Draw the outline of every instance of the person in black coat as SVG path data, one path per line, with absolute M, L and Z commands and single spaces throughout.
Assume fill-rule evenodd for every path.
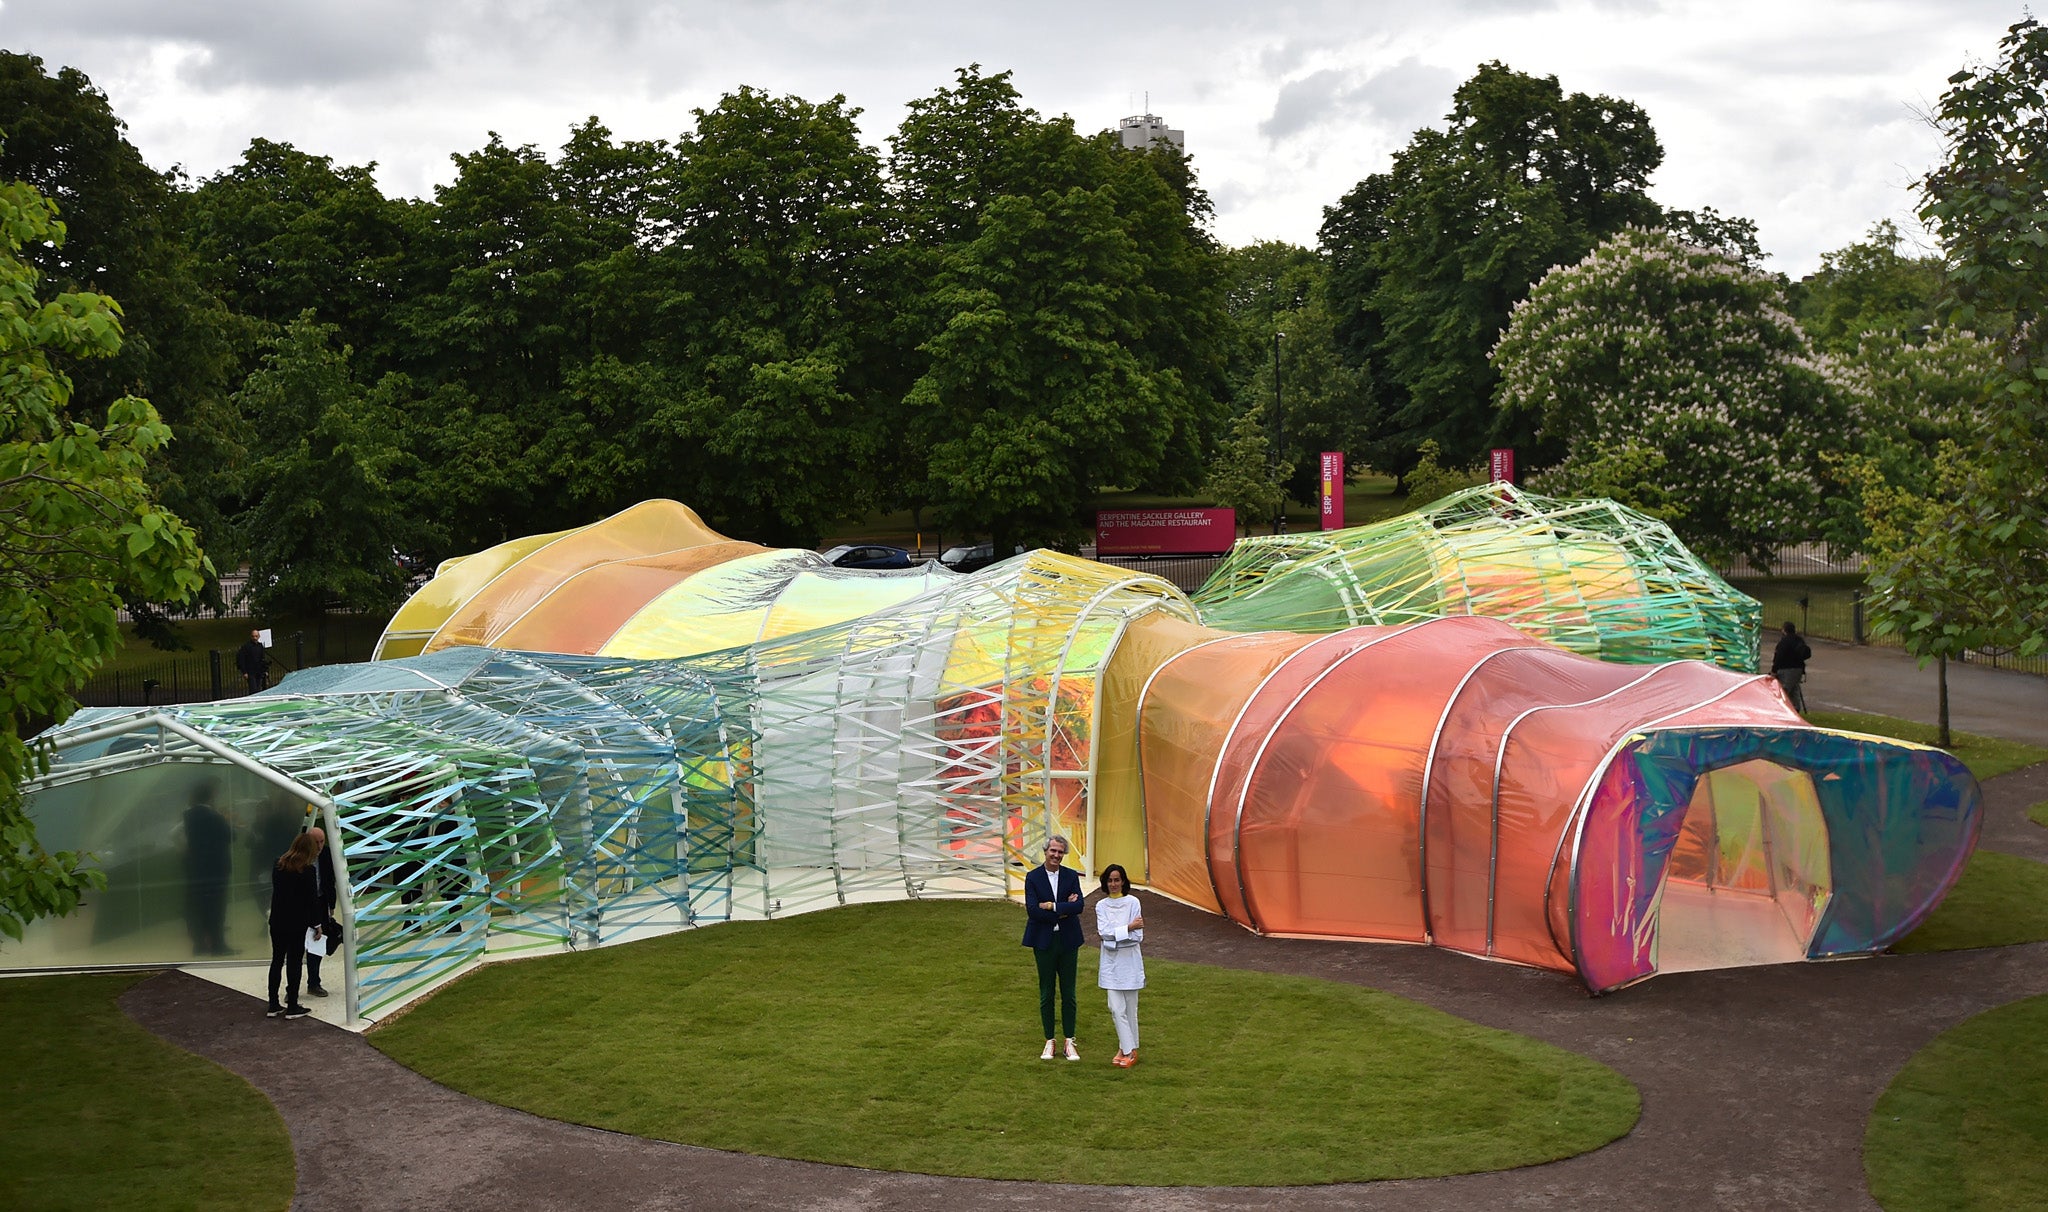
M 320 842 L 319 855 L 309 869 L 315 874 L 322 924 L 332 922 L 338 902 L 338 891 L 332 850 L 326 846 L 324 830 L 316 826 L 305 830 Z M 321 981 L 322 957 L 309 951 L 306 955 L 306 990 L 309 995 L 319 997 L 329 996 Z
M 1811 648 L 1798 634 L 1791 620 L 1783 623 L 1782 634 L 1775 647 L 1770 672 L 1780 683 L 1792 705 L 1804 716 L 1807 710 L 1803 695 L 1803 683 L 1806 662 L 1811 657 Z
M 244 675 L 249 694 L 255 694 L 267 688 L 269 658 L 267 650 L 261 641 L 261 630 L 252 630 L 249 641 L 237 650 L 235 664 L 238 671 Z
M 275 862 L 269 926 L 273 948 L 268 977 L 268 1017 L 301 1018 L 311 1012 L 299 1003 L 299 992 L 307 929 L 323 921 L 316 875 L 312 866 L 319 858 L 320 842 L 311 832 L 299 834 L 285 853 Z M 280 973 L 288 973 L 287 999 L 281 1005 L 278 998 Z
M 1065 1060 L 1080 1060 L 1074 1038 L 1077 1013 L 1076 981 L 1078 952 L 1084 939 L 1079 917 L 1084 905 L 1078 873 L 1061 867 L 1070 846 L 1065 837 L 1053 836 L 1044 850 L 1044 864 L 1028 873 L 1023 888 L 1028 917 L 1022 945 L 1033 949 L 1039 981 L 1041 1019 L 1046 1041 L 1040 1058 L 1047 1061 L 1055 1057 L 1054 1002 L 1056 984 L 1060 995 L 1061 1020 L 1065 1038 Z

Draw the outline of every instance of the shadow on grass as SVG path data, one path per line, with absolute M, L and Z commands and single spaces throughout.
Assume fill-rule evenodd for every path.
M 1081 958 L 1081 1063 L 1040 1062 L 1035 980 L 1015 907 L 993 902 L 918 902 L 843 908 L 770 923 L 734 923 L 622 947 L 485 968 L 370 1036 L 391 1057 L 455 1089 L 549 1117 L 684 1143 L 871 1168 L 998 1178 L 1148 1185 L 1279 1185 L 1442 1175 L 1528 1165 L 1591 1150 L 1629 1131 L 1640 1110 L 1634 1087 L 1599 1063 L 1515 1034 L 1484 1028 L 1388 994 L 1330 982 L 1153 960 L 1141 1007 L 1143 1063 L 1128 1071 L 1108 1064 L 1115 1048 L 1090 949 Z

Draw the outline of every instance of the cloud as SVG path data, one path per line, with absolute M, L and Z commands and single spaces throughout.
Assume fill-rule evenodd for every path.
M 1366 121 L 1385 129 L 1408 132 L 1447 112 L 1458 80 L 1454 74 L 1411 56 L 1354 84 L 1354 73 L 1336 69 L 1322 69 L 1280 86 L 1271 115 L 1260 123 L 1259 131 L 1273 144 L 1322 125 Z

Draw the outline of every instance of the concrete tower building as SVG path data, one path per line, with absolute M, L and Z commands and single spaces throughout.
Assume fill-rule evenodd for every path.
M 1118 123 L 1122 146 L 1127 149 L 1140 150 L 1147 148 L 1154 142 L 1165 142 L 1184 150 L 1184 131 L 1168 128 L 1164 119 L 1148 112 L 1144 114 L 1125 117 Z

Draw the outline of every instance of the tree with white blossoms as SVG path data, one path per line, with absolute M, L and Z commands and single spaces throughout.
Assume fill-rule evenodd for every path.
M 1572 265 L 1552 269 L 1517 307 L 1490 357 L 1500 378 L 1495 407 L 1533 416 L 1543 437 L 1563 444 L 1565 459 L 1531 477 L 1530 485 L 1550 494 L 1600 494 L 1654 506 L 1691 546 L 1711 559 L 1744 555 L 1763 562 L 1780 542 L 1808 538 L 1824 499 L 1824 456 L 1845 451 L 1861 426 L 1866 402 L 1863 378 L 1815 351 L 1806 333 L 1788 312 L 1779 282 L 1720 253 L 1687 245 L 1666 231 L 1627 228 Z

